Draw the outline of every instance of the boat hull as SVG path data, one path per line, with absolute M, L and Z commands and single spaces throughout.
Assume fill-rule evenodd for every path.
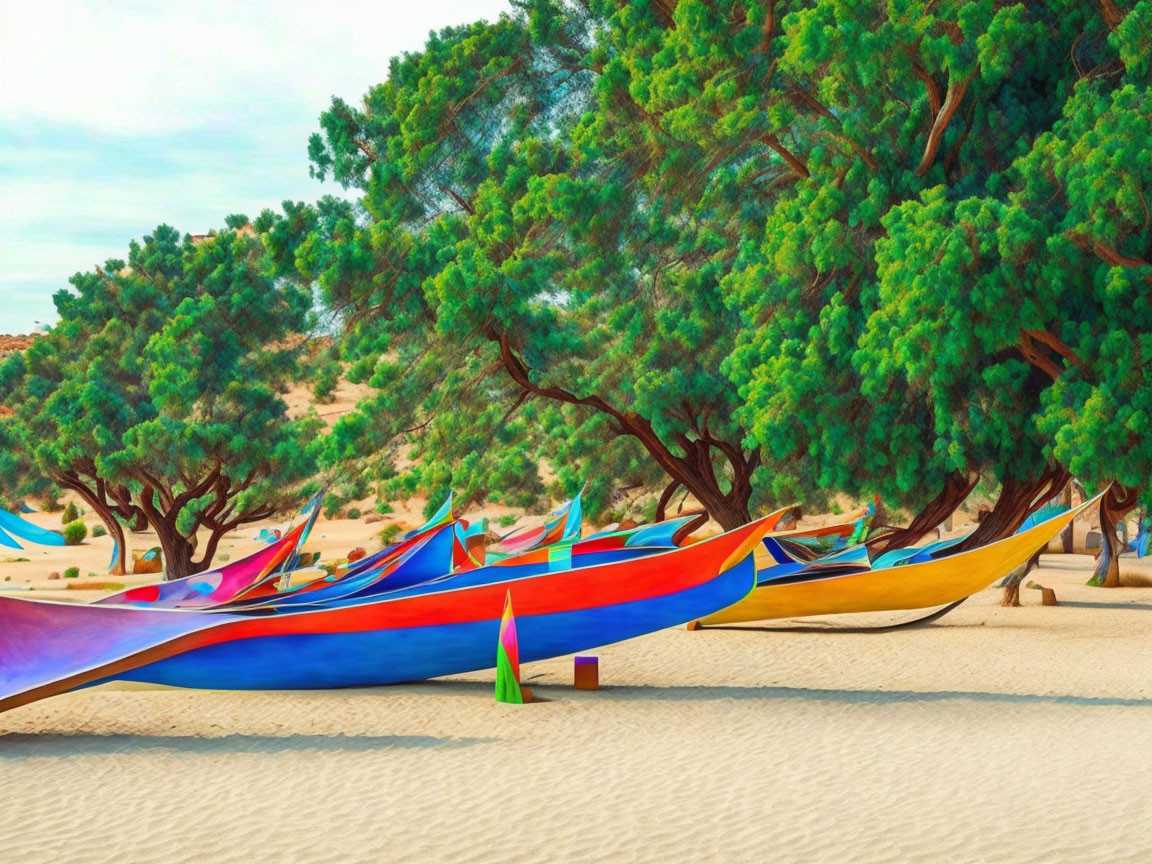
M 759 522 L 693 545 L 636 558 L 637 550 L 619 550 L 625 559 L 584 567 L 524 574 L 515 567 L 488 567 L 389 594 L 310 610 L 268 608 L 244 613 L 84 605 L 0 598 L 0 710 L 103 681 L 132 680 L 216 689 L 290 689 L 385 684 L 493 667 L 500 618 L 508 595 L 516 606 L 522 659 L 531 660 L 584 650 L 683 623 L 736 602 L 750 591 L 756 579 L 752 551 L 767 529 Z
M 118 676 L 122 680 L 207 689 L 316 689 L 394 684 L 494 668 L 500 615 L 488 619 L 436 626 L 392 628 L 383 620 L 381 628 L 353 633 L 309 633 L 231 641 L 190 651 Z M 515 617 L 522 663 L 584 651 L 684 623 L 698 616 L 698 609 L 722 607 L 746 594 L 754 579 L 754 567 L 748 558 L 710 583 L 663 597 L 571 611 Z
M 1056 536 L 1081 512 L 1097 500 L 1093 500 L 1016 535 L 974 550 L 930 561 L 810 579 L 799 576 L 765 581 L 737 604 L 701 619 L 700 624 L 707 626 L 819 615 L 920 609 L 952 604 L 982 590 L 1027 562 L 1029 558 Z

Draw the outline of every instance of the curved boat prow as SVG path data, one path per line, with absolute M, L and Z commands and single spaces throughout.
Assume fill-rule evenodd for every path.
M 148 662 L 149 650 L 172 639 L 210 628 L 223 620 L 210 614 L 123 606 L 108 606 L 0 597 L 0 712 L 72 689 Z

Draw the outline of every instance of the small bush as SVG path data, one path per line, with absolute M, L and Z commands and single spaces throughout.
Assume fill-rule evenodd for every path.
M 62 524 L 66 525 L 77 520 L 79 517 L 79 512 L 74 502 L 69 502 L 64 509 L 61 519 Z
M 516 523 L 520 518 L 514 514 L 506 514 L 501 516 L 496 520 L 498 525 L 505 528 L 510 527 Z
M 385 501 L 378 501 L 375 508 L 376 512 L 383 515 L 387 515 L 392 513 L 395 511 L 389 502 Z
M 323 504 L 323 514 L 326 519 L 334 519 L 341 510 L 342 503 L 341 499 L 334 495 L 330 494 L 325 497 Z
M 49 513 L 58 511 L 60 508 L 60 490 L 53 488 L 43 493 L 38 500 L 41 509 Z
M 66 545 L 78 545 L 87 537 L 88 531 L 87 527 L 81 520 L 76 520 L 70 522 L 65 525 L 63 533 Z
M 99 523 L 94 525 L 91 532 L 93 537 L 102 537 L 107 535 L 107 530 L 103 524 Z
M 230 554 L 226 553 L 222 553 L 217 556 L 218 560 L 222 562 L 228 562 L 231 558 Z
M 356 520 L 361 518 L 362 514 L 359 508 L 353 507 L 348 509 L 347 514 L 347 518 L 351 520 Z
M 79 569 L 77 566 L 73 566 L 66 569 L 63 574 L 63 578 L 73 579 L 79 577 Z
M 334 401 L 334 392 L 340 380 L 341 368 L 337 362 L 328 362 L 317 371 L 313 386 L 313 395 L 319 403 L 329 403 Z
M 385 545 L 390 545 L 402 529 L 399 523 L 390 523 L 381 530 L 378 535 L 381 541 Z

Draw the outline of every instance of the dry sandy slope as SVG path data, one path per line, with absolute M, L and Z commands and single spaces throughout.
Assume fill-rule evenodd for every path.
M 1049 556 L 1037 580 L 1056 587 L 1064 606 L 999 609 L 997 590 L 986 591 L 929 628 L 888 632 L 820 632 L 855 620 L 805 622 L 801 631 L 666 631 L 601 650 L 601 692 L 572 691 L 570 659 L 527 664 L 524 673 L 548 702 L 518 708 L 493 702 L 490 673 L 375 690 L 283 693 L 228 693 L 98 687 L 0 714 L 0 861 L 511 861 L 661 861 L 1148 861 L 1152 855 L 1147 809 L 1152 780 L 1146 741 L 1152 726 L 1152 589 L 1099 590 L 1082 587 L 1090 559 Z M 870 624 L 900 616 L 870 616 Z

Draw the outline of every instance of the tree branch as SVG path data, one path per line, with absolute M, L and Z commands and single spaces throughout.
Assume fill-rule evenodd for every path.
M 945 132 L 953 116 L 958 109 L 971 82 L 978 71 L 977 66 L 962 82 L 950 80 L 947 94 L 935 119 L 927 140 L 921 161 L 915 172 L 916 176 L 924 176 L 931 168 Z
M 799 175 L 803 177 L 809 177 L 810 173 L 805 162 L 790 151 L 782 144 L 776 134 L 765 134 L 760 140 L 778 155 Z

